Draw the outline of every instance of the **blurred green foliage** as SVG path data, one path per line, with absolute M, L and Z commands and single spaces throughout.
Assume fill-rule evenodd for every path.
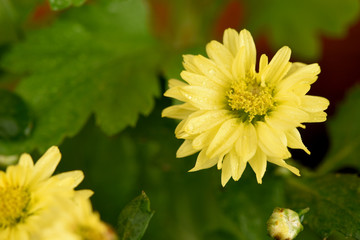
M 348 237 L 353 237 L 356 239 L 360 239 L 360 186 L 360 181 L 359 176 L 347 174 L 337 174 L 335 175 L 330 175 L 293 180 L 289 180 L 287 189 L 289 205 L 294 208 L 300 208 L 304 206 L 309 206 L 310 210 L 306 217 L 305 223 L 306 223 L 315 231 L 324 237 L 328 237 L 332 232 L 337 231 Z
M 104 3 L 92 4 L 79 9 L 73 9 L 59 18 L 50 28 L 46 28 L 29 33 L 25 41 L 18 44 L 3 58 L 2 65 L 4 69 L 12 73 L 25 74 L 24 78 L 17 87 L 16 92 L 26 101 L 36 117 L 36 126 L 31 136 L 24 142 L 0 142 L 0 152 L 8 154 L 30 151 L 35 148 L 43 151 L 53 144 L 58 145 L 67 136 L 74 136 L 85 123 L 91 114 L 95 112 L 97 124 L 109 135 L 115 134 L 128 125 L 135 125 L 139 113 L 148 114 L 153 106 L 153 97 L 159 94 L 158 82 L 156 76 L 156 68 L 159 57 L 155 44 L 149 32 L 146 22 L 146 8 L 140 1 L 104 1 Z
M 36 12 L 48 2 L 38 0 L 0 1 L 0 86 L 8 90 L 0 90 L 0 155 L 7 155 L 28 152 L 43 153 L 50 145 L 60 145 L 63 157 L 57 172 L 79 169 L 85 172 L 85 179 L 80 188 L 89 188 L 95 191 L 92 201 L 104 220 L 116 227 L 123 207 L 143 190 L 148 194 L 154 213 L 143 239 L 190 240 L 206 239 L 210 240 L 231 239 L 262 240 L 271 238 L 266 236 L 266 222 L 275 207 L 311 208 L 305 218 L 304 231 L 299 235 L 299 239 L 318 240 L 328 237 L 333 240 L 351 236 L 359 240 L 359 177 L 354 175 L 338 175 L 330 173 L 345 167 L 359 168 L 359 155 L 356 150 L 359 145 L 359 88 L 354 88 L 328 124 L 331 143 L 329 152 L 317 171 L 304 174 L 302 178 L 293 177 L 286 172 L 279 173 L 270 165 L 261 185 L 256 184 L 253 172 L 248 167 L 239 182 L 231 182 L 223 189 L 220 184 L 220 173 L 215 168 L 194 173 L 186 173 L 195 164 L 195 156 L 182 159 L 175 159 L 175 153 L 181 142 L 175 139 L 174 132 L 177 122 L 169 119 L 161 119 L 161 110 L 172 103 L 169 99 L 159 98 L 161 86 L 165 85 L 164 76 L 178 78 L 181 70 L 182 54 L 204 54 L 205 43 L 212 39 L 214 24 L 229 1 L 210 0 L 190 1 L 93 0 L 76 9 L 70 6 L 82 4 L 83 0 L 49 0 L 53 9 L 65 9 L 55 14 L 48 9 L 47 13 L 54 16 L 35 28 L 30 22 Z M 359 15 L 359 2 L 355 0 L 262 1 L 239 1 L 245 8 L 245 27 L 259 36 L 266 35 L 274 48 L 288 44 L 297 58 L 315 58 L 321 54 L 321 36 L 343 36 Z M 164 4 L 163 9 L 168 10 L 170 21 L 164 31 L 170 32 L 155 34 L 150 22 L 150 4 Z M 6 116 L 11 116 L 11 122 L 20 128 L 13 136 L 24 135 L 19 138 L 8 137 L 10 129 L 1 125 Z M 142 236 L 153 211 L 146 208 L 144 222 L 134 236 Z M 121 223 L 128 216 L 135 216 L 139 208 L 135 207 L 121 213 Z M 33 128 L 29 135 L 23 133 L 31 123 Z M 151 17 L 156 18 L 161 13 L 154 11 Z
M 328 124 L 331 143 L 331 148 L 326 158 L 319 167 L 318 170 L 321 173 L 325 173 L 347 167 L 352 167 L 360 171 L 360 153 L 358 150 L 360 146 L 360 111 L 357 110 L 360 103 L 360 86 L 355 86 L 348 95 L 344 101 L 337 110 L 336 116 L 329 120 Z
M 87 0 L 49 0 L 51 8 L 54 10 L 61 10 L 68 7 L 72 5 L 75 6 L 80 6 Z
M 265 32 L 269 38 L 270 42 L 274 49 L 278 49 L 287 44 L 293 51 L 296 56 L 305 59 L 317 59 L 321 54 L 321 36 L 338 37 L 344 36 L 347 30 L 347 26 L 354 23 L 358 19 L 360 5 L 359 1 L 355 0 L 294 0 L 290 1 L 278 0 L 273 1 L 262 0 L 258 1 L 246 1 L 249 10 L 247 23 L 249 27 L 254 33 Z

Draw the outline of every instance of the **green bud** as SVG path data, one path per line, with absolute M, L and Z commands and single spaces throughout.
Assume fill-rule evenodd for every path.
M 267 228 L 269 235 L 273 238 L 277 240 L 292 240 L 304 229 L 301 223 L 300 216 L 307 212 L 309 209 L 305 209 L 300 212 L 300 215 L 296 212 L 290 209 L 280 208 L 275 208 L 267 223 Z

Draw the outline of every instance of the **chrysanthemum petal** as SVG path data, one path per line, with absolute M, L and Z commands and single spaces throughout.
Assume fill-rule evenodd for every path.
M 162 117 L 166 117 L 176 119 L 184 119 L 186 118 L 195 111 L 198 109 L 194 107 L 188 103 L 183 103 L 185 104 L 176 105 L 165 108 L 162 112 Z
M 242 161 L 241 157 L 236 153 L 235 149 L 232 149 L 228 154 L 230 161 L 232 176 L 235 181 L 239 180 L 243 173 L 246 167 L 247 162 Z
M 254 156 L 248 161 L 249 163 L 256 175 L 257 181 L 260 185 L 262 182 L 262 178 L 264 175 L 266 170 L 267 162 L 267 157 L 265 153 L 259 148 L 258 148 Z
M 239 34 L 236 30 L 232 29 L 228 28 L 230 29 L 226 29 L 224 33 L 223 40 L 224 45 L 232 54 L 235 57 L 238 51 L 239 47 Z
M 323 111 L 319 112 L 309 113 L 309 118 L 305 121 L 303 122 L 322 122 L 326 121 L 327 117 L 327 114 L 324 112 Z
M 264 54 L 262 54 L 260 58 L 259 65 L 259 75 L 262 75 L 264 70 L 265 70 L 268 64 L 268 57 Z
M 200 134 L 194 138 L 192 144 L 194 149 L 198 149 L 199 150 L 209 146 L 212 140 L 218 131 L 221 125 L 218 125 Z
M 13 176 L 9 176 L 12 180 L 12 181 L 20 186 L 24 186 L 32 177 L 32 175 L 34 167 L 34 163 L 30 155 L 26 153 L 23 153 L 20 158 L 19 161 L 18 165 L 22 167 L 21 168 L 19 167 L 16 169 L 19 171 L 16 171 L 11 174 Z M 20 172 L 21 170 L 21 174 Z
M 267 124 L 263 122 L 258 122 L 256 128 L 257 134 L 259 141 L 259 145 L 261 149 L 266 155 L 271 157 L 288 158 L 291 156 L 287 148 L 287 140 L 285 135 L 282 131 L 275 129 L 271 127 Z
M 291 53 L 291 49 L 287 47 L 283 47 L 277 52 L 264 71 L 261 77 L 261 81 L 263 82 L 274 84 L 278 83 L 287 73 L 291 67 L 291 63 L 289 61 Z
M 59 184 L 68 186 L 72 188 L 74 188 L 80 184 L 84 178 L 84 175 L 82 171 L 78 170 L 72 170 L 74 171 L 70 171 L 58 174 L 53 177 L 55 177 L 59 180 Z
M 273 158 L 268 158 L 267 160 L 270 162 L 282 167 L 286 168 L 296 175 L 299 176 L 300 176 L 300 173 L 298 169 L 292 166 L 287 164 L 283 159 Z
M 206 169 L 212 167 L 217 164 L 218 160 L 218 158 L 208 159 L 210 158 L 206 157 L 206 148 L 199 153 L 195 166 L 195 167 L 188 171 L 191 172 L 197 171 L 199 170 Z
M 34 167 L 34 163 L 30 155 L 26 153 L 23 153 L 20 157 L 18 165 L 20 165 L 24 167 L 25 168 L 30 168 Z
M 222 166 L 221 181 L 223 188 L 230 179 L 232 174 L 231 167 L 230 157 L 227 155 L 226 157 L 225 155 Z
M 279 82 L 279 84 L 276 89 L 279 91 L 283 91 L 286 92 L 290 90 L 290 89 L 294 89 L 294 90 L 298 88 L 298 84 L 311 84 L 317 80 L 317 76 L 320 72 L 320 68 L 318 64 L 314 63 L 315 64 L 305 65 L 296 65 L 295 70 L 292 68 L 290 68 L 291 74 L 287 74 L 284 79 Z
M 192 145 L 192 140 L 185 140 L 181 146 L 179 148 L 176 153 L 176 157 L 179 158 L 185 157 L 193 154 L 199 151 L 198 149 L 194 149 Z
M 198 74 L 187 71 L 182 71 L 180 75 L 186 82 L 193 86 L 198 86 L 203 87 L 214 90 L 221 91 L 225 91 L 223 86 L 222 86 L 208 78 L 203 75 Z
M 212 158 L 217 157 L 222 154 L 222 153 L 227 152 L 231 149 L 232 149 L 234 142 L 238 139 L 240 135 L 239 128 L 239 120 L 235 118 L 233 118 L 224 122 L 219 129 L 217 133 L 211 142 L 206 153 L 209 158 Z
M 312 96 L 306 95 L 301 98 L 301 105 L 302 109 L 308 112 L 319 112 L 325 110 L 329 105 L 329 100 L 328 100 L 325 98 L 317 96 Z
M 246 162 L 251 158 L 253 157 L 256 151 L 258 144 L 257 134 L 255 128 L 252 124 L 248 123 L 244 123 L 239 126 L 240 136 L 236 142 L 235 145 L 235 149 L 237 153 L 241 158 L 242 161 Z
M 231 82 L 231 80 L 226 74 L 222 72 L 214 62 L 207 58 L 201 55 L 196 55 L 198 56 L 194 56 L 193 61 L 201 72 L 211 80 L 222 86 L 226 88 L 230 86 Z
M 254 41 L 250 33 L 250 32 L 245 29 L 241 30 L 239 36 L 240 48 L 244 46 L 245 50 L 244 52 L 245 56 L 244 61 L 245 69 L 250 70 L 252 73 L 255 72 L 256 56 L 256 49 Z
M 186 102 L 187 100 L 187 98 L 183 96 L 183 95 L 180 91 L 180 87 L 171 87 L 173 88 L 169 88 L 164 94 L 164 96 L 174 98 L 181 101 Z
M 232 117 L 229 111 L 227 110 L 216 110 L 210 111 L 204 110 L 200 110 L 190 115 L 187 120 L 183 126 L 183 130 L 188 133 L 191 134 L 198 134 L 203 132 L 215 126 L 220 124 L 229 119 Z
M 81 190 L 77 190 L 75 193 L 75 198 L 86 199 L 90 198 L 94 193 L 92 190 L 87 189 L 83 189 Z
M 41 181 L 51 176 L 55 170 L 55 169 L 59 163 L 61 158 L 61 154 L 57 146 L 52 146 L 52 147 L 48 149 L 44 155 L 37 161 L 34 168 L 34 172 L 33 176 L 34 180 L 39 181 Z
M 186 122 L 186 119 L 185 119 L 181 121 L 180 122 L 175 129 L 175 135 L 177 138 L 181 138 L 186 139 L 184 138 L 191 136 L 183 130 L 183 127 Z
M 199 108 L 200 109 L 205 110 L 224 109 L 226 105 L 226 101 L 224 93 L 201 87 L 195 86 L 187 86 L 180 89 L 179 89 L 181 93 L 186 99 L 186 101 Z
M 245 68 L 245 64 L 244 64 L 246 56 L 245 53 L 245 47 L 241 47 L 238 52 L 232 64 L 232 74 L 233 74 L 235 79 L 239 81 L 241 81 L 245 78 L 247 70 L 247 68 Z
M 170 88 L 177 87 L 181 87 L 189 85 L 184 82 L 176 79 L 170 79 L 168 82 L 169 89 Z
M 230 51 L 222 44 L 214 40 L 207 44 L 206 49 L 207 54 L 211 60 L 213 60 L 219 67 L 227 76 L 231 76 L 230 73 L 230 67 L 232 63 L 233 59 L 233 57 Z
M 287 143 L 290 148 L 298 149 L 302 149 L 303 150 L 308 154 L 310 154 L 310 152 L 303 143 L 299 131 L 295 128 L 292 129 L 285 132 L 287 139 Z
M 286 121 L 293 122 L 295 127 L 299 124 L 297 123 L 306 122 L 309 118 L 309 114 L 302 110 L 296 107 L 290 106 L 284 104 L 276 107 L 276 110 L 271 113 L 271 118 L 283 118 L 285 122 Z
M 186 70 L 193 73 L 197 73 L 198 74 L 202 72 L 198 69 L 198 68 L 194 63 L 193 61 L 194 55 L 186 54 L 188 55 L 183 55 L 183 65 Z

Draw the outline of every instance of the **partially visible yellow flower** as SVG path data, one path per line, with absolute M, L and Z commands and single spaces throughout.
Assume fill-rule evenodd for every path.
M 169 88 L 164 95 L 180 100 L 185 103 L 166 108 L 163 112 L 163 116 L 182 120 L 175 130 L 176 137 L 185 140 L 177 152 L 177 157 L 185 157 L 200 151 L 195 167 L 189 171 L 195 171 L 211 167 L 217 164 L 218 169 L 222 169 L 221 183 L 224 187 L 231 177 L 236 181 L 240 178 L 248 162 L 256 174 L 258 183 L 261 183 L 268 161 L 286 168 L 299 176 L 299 170 L 283 161 L 291 156 L 287 147 L 301 149 L 310 154 L 308 150 L 304 145 L 297 127 L 306 127 L 301 123 L 310 122 L 322 122 L 326 120 L 326 114 L 324 110 L 329 106 L 329 101 L 322 97 L 306 95 L 310 88 L 311 84 L 315 82 L 320 71 L 319 64 L 291 63 L 290 58 L 291 50 L 287 47 L 281 48 L 269 63 L 266 55 L 261 55 L 258 70 L 256 70 L 256 49 L 252 36 L 247 30 L 243 30 L 239 33 L 232 29 L 227 29 L 224 34 L 223 44 L 213 40 L 205 47 L 209 58 L 199 55 L 184 55 L 184 66 L 185 70 L 181 72 L 181 76 L 185 82 L 173 79 L 169 80 Z
M 54 227 L 47 229 L 41 239 L 62 240 L 64 239 L 69 240 L 116 240 L 117 236 L 110 226 L 109 226 L 100 219 L 100 215 L 96 212 L 93 211 L 90 200 L 89 199 L 89 195 L 87 191 L 78 191 L 74 199 L 73 206 L 67 209 L 66 213 L 61 216 L 57 221 Z
M 0 171 L 0 240 L 20 240 L 38 239 L 44 229 L 51 226 L 58 215 L 68 207 L 75 193 L 74 189 L 84 178 L 82 171 L 75 171 L 67 172 L 52 176 L 53 173 L 61 158 L 61 155 L 57 147 L 51 147 L 35 164 L 29 154 L 22 154 L 17 165 L 9 166 L 5 172 Z

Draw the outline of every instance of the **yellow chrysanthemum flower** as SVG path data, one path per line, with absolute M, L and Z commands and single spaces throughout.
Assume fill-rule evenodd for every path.
M 304 127 L 303 122 L 322 122 L 326 120 L 326 114 L 324 110 L 329 106 L 329 101 L 322 97 L 306 95 L 310 88 L 311 84 L 315 82 L 320 71 L 319 64 L 289 63 L 291 51 L 288 47 L 281 48 L 269 63 L 266 55 L 261 55 L 258 70 L 256 72 L 256 49 L 252 36 L 247 30 L 243 30 L 239 33 L 232 29 L 227 29 L 224 34 L 223 44 L 216 41 L 211 41 L 206 48 L 209 58 L 199 55 L 185 55 L 183 63 L 185 70 L 180 73 L 185 82 L 173 79 L 169 80 L 169 88 L 164 95 L 180 100 L 185 103 L 166 108 L 163 112 L 163 116 L 182 120 L 175 130 L 176 137 L 185 140 L 177 152 L 177 157 L 185 157 L 200 151 L 195 167 L 189 171 L 195 171 L 211 167 L 217 164 L 218 169 L 222 169 L 221 183 L 224 187 L 231 177 L 237 181 L 241 176 L 248 162 L 256 174 L 258 183 L 261 183 L 266 169 L 267 161 L 286 168 L 295 174 L 300 175 L 298 169 L 287 164 L 284 160 L 291 156 L 287 147 L 301 149 L 310 154 L 308 150 L 304 145 L 297 127 Z
M 93 211 L 91 203 L 89 197 L 88 191 L 78 191 L 74 199 L 73 206 L 67 209 L 66 213 L 62 215 L 62 217 L 57 220 L 57 222 L 53 228 L 47 229 L 41 239 L 62 240 L 64 239 L 69 240 L 116 240 L 118 239 L 115 233 L 110 226 L 109 226 L 100 219 L 100 215 L 96 212 Z
M 9 166 L 5 172 L 0 171 L 0 240 L 23 240 L 38 239 L 42 230 L 52 225 L 58 214 L 64 211 L 70 203 L 75 193 L 74 188 L 81 182 L 84 177 L 82 171 L 73 171 L 51 176 L 61 159 L 61 155 L 57 147 L 51 147 L 35 164 L 29 154 L 22 154 L 17 165 Z

